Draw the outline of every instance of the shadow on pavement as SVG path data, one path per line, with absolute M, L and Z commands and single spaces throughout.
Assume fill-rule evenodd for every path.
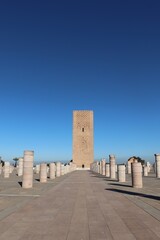
M 114 182 L 119 182 L 117 181 L 119 180 L 115 179 L 106 178 L 105 181 Z
M 40 182 L 40 179 L 36 179 L 34 180 Z
M 104 190 L 115 192 L 117 192 L 130 195 L 135 196 L 137 196 L 147 198 L 156 200 L 160 200 L 160 197 L 158 196 L 151 195 L 147 194 L 140 193 L 127 191 L 118 189 L 106 189 Z
M 22 188 L 22 181 L 19 181 L 18 183 Z
M 125 187 L 133 187 L 130 185 L 126 185 L 115 183 L 108 183 L 108 185 L 118 186 Z
M 96 175 L 90 172 L 92 178 L 93 177 L 100 178 L 106 181 L 116 182 L 119 181 L 115 179 L 111 179 L 105 176 L 100 174 L 96 174 Z

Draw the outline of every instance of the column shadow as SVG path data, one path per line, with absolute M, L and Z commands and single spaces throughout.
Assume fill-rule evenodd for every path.
M 124 184 L 126 185 L 115 183 L 108 183 L 108 185 L 118 186 L 125 187 L 130 187 L 131 188 L 133 186 L 129 185 Z
M 104 180 L 105 181 L 118 182 L 118 180 L 116 179 L 110 179 L 110 178 L 100 174 L 96 174 L 96 175 L 92 173 L 91 176 L 91 177 L 100 178 Z
M 158 196 L 147 194 L 142 193 L 132 192 L 124 190 L 116 189 L 104 189 L 108 191 L 116 192 L 124 194 L 128 194 L 129 195 L 142 197 L 156 200 L 160 200 L 160 196 Z
M 22 181 L 19 181 L 18 183 L 22 188 Z
M 114 182 L 118 182 L 118 180 L 116 179 L 111 179 L 107 177 L 106 176 L 105 181 Z M 116 184 L 115 183 L 115 185 L 116 185 Z
M 34 180 L 40 182 L 40 179 L 36 179 Z

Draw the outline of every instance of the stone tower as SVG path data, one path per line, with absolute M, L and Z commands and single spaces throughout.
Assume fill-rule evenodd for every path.
M 73 161 L 77 166 L 79 168 L 90 168 L 90 162 L 91 164 L 94 160 L 94 156 L 93 139 L 93 111 L 90 111 L 84 110 L 82 111 L 73 111 Z

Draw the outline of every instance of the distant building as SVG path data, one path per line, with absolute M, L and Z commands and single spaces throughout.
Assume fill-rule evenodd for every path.
M 85 110 L 81 111 L 73 111 L 73 161 L 77 166 L 79 168 L 89 168 L 91 163 L 94 161 L 94 156 L 93 137 L 93 111 L 90 111 Z

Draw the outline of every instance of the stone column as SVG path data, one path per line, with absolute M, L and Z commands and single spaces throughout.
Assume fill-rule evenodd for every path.
M 35 168 L 35 173 L 38 174 L 40 173 L 40 164 L 37 164 Z
M 155 154 L 155 159 L 156 173 L 156 177 L 159 178 L 160 178 L 160 154 Z
M 47 181 L 47 164 L 45 163 L 41 163 L 40 166 L 40 182 L 42 183 L 46 183 Z
M 147 165 L 148 173 L 150 172 L 150 163 L 148 162 L 145 164 Z
M 24 151 L 23 170 L 23 174 L 22 187 L 25 188 L 32 188 L 33 186 L 33 165 L 34 155 L 34 151 Z
M 99 173 L 99 162 L 97 160 L 96 165 L 96 173 Z
M 95 172 L 98 173 L 99 173 L 99 162 L 96 162 L 95 165 Z
M 9 162 L 5 162 L 4 165 L 4 178 L 9 178 L 10 172 L 10 163 Z
M 104 177 L 105 175 L 105 170 L 106 160 L 104 159 L 102 159 L 101 164 L 102 171 L 101 172 Z
M 156 163 L 157 162 L 153 163 L 153 171 L 156 175 Z M 155 160 L 156 162 L 156 159 Z
M 98 174 L 100 174 L 100 169 L 101 167 L 100 162 L 98 162 Z
M 110 177 L 110 164 L 108 163 L 106 163 L 106 177 Z
M 118 181 L 121 182 L 125 182 L 126 180 L 125 167 L 125 165 L 118 165 Z
M 102 162 L 100 160 L 99 165 L 100 163 L 99 168 L 99 173 L 102 174 Z
M 67 169 L 65 164 L 64 166 L 64 175 L 68 174 L 67 173 Z
M 50 179 L 55 179 L 55 163 L 50 163 L 49 167 L 50 165 L 49 172 Z
M 94 163 L 91 163 L 90 166 L 90 170 L 93 171 L 94 171 Z
M 10 174 L 13 172 L 14 168 L 11 164 L 10 167 Z
M 18 163 L 19 161 L 18 172 L 18 176 L 22 176 L 23 174 L 23 158 L 19 158 Z
M 115 156 L 113 155 L 109 155 L 110 167 L 110 177 L 111 179 L 115 179 L 116 178 L 115 165 Z
M 2 174 L 2 164 L 0 162 L 0 174 Z
M 70 171 L 70 167 L 68 163 L 66 166 L 66 173 L 68 174 Z
M 132 164 L 132 187 L 137 188 L 141 188 L 143 187 L 142 178 L 142 166 L 140 162 L 135 162 L 133 163 Z
M 61 171 L 61 163 L 60 162 L 56 162 L 56 177 L 60 177 Z
M 60 174 L 61 176 L 64 175 L 64 164 L 61 164 L 61 171 L 60 169 L 61 173 Z
M 143 166 L 143 174 L 144 176 L 148 176 L 148 167 L 147 166 Z
M 131 174 L 131 163 L 129 161 L 127 164 L 127 173 L 130 174 Z

